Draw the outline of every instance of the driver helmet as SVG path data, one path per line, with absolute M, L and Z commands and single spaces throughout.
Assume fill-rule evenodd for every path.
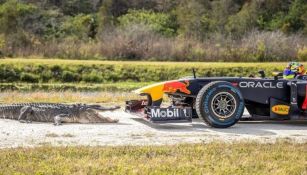
M 300 62 L 291 62 L 287 65 L 286 69 L 288 69 L 297 74 L 304 74 L 305 72 L 304 65 L 299 63 Z
M 283 73 L 283 77 L 286 79 L 292 79 L 296 77 L 297 75 L 301 75 L 305 74 L 304 66 L 301 64 L 297 62 L 289 62 L 286 68 Z
M 292 72 L 299 73 L 299 69 L 301 65 L 301 64 L 297 62 L 292 62 L 288 63 L 288 64 L 287 68 L 291 70 Z

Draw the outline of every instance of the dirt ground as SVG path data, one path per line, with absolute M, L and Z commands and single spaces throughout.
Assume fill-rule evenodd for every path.
M 216 141 L 223 141 L 227 142 L 253 140 L 263 142 L 274 142 L 280 139 L 286 139 L 295 142 L 307 142 L 307 122 L 291 122 L 287 121 L 271 122 L 241 122 L 230 128 L 224 129 L 218 129 L 207 127 L 201 120 L 197 119 L 190 123 L 155 124 L 149 123 L 138 117 L 126 113 L 121 110 L 113 112 L 106 112 L 102 114 L 113 118 L 117 118 L 121 121 L 116 124 L 65 124 L 61 126 L 54 126 L 50 123 L 36 123 L 26 124 L 11 120 L 0 120 L 0 148 L 19 147 L 28 147 L 44 145 L 52 145 L 56 146 L 71 145 L 88 145 L 92 146 L 103 145 L 108 145 L 112 146 L 121 145 L 158 145 L 182 143 L 195 143 Z

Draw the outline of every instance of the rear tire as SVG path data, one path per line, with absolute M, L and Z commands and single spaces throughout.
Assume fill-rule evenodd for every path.
M 231 126 L 238 122 L 242 116 L 244 111 L 244 100 L 240 91 L 229 82 L 221 81 L 215 81 L 217 82 L 212 82 L 203 87 L 199 92 L 197 96 L 195 106 L 197 114 L 207 125 L 217 128 L 226 128 Z

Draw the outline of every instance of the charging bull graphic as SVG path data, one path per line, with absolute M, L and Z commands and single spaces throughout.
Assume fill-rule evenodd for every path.
M 191 91 L 186 88 L 189 86 L 189 81 L 186 80 L 185 83 L 179 81 L 167 82 L 165 83 L 163 88 L 163 92 L 170 93 L 174 93 L 178 91 L 179 91 L 186 94 L 191 94 Z
M 170 81 L 159 83 L 154 84 L 149 86 L 144 87 L 135 91 L 134 92 L 138 94 L 146 94 L 150 96 L 153 102 L 157 101 L 161 101 L 164 93 L 175 93 L 177 92 L 187 94 L 191 94 L 191 92 L 188 88 L 188 87 L 190 84 L 188 80 L 183 81 L 185 82 L 179 81 Z

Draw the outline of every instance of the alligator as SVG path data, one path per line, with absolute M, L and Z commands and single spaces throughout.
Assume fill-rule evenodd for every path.
M 0 118 L 5 119 L 10 119 L 17 120 L 23 123 L 29 123 L 33 121 L 38 122 L 52 122 L 56 125 L 60 125 L 63 123 L 115 123 L 119 121 L 116 119 L 112 119 L 108 117 L 105 117 L 98 113 L 98 111 L 112 111 L 120 108 L 119 106 L 109 107 L 104 107 L 99 105 L 77 104 L 71 104 L 49 103 L 21 103 L 17 104 L 0 104 Z

